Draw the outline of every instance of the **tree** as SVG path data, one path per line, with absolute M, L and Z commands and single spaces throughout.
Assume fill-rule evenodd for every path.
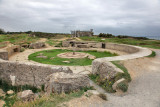
M 6 32 L 4 30 L 0 28 L 0 34 L 4 34 Z

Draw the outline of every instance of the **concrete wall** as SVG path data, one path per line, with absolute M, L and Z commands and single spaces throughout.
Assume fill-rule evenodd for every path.
M 15 45 L 1 49 L 0 50 L 0 58 L 6 60 L 8 60 L 10 56 L 11 56 L 16 52 L 20 52 L 20 46 L 18 45 Z
M 75 47 L 84 48 L 102 48 L 102 43 L 90 42 L 84 42 L 86 41 L 83 42 L 79 41 L 63 41 L 62 44 L 63 47 L 70 47 L 71 45 L 71 43 L 69 42 L 72 42 L 73 43 Z
M 34 86 L 39 87 L 44 84 L 45 80 L 46 77 L 51 74 L 57 72 L 61 72 L 72 73 L 72 71 L 67 67 L 55 66 L 40 64 L 25 63 L 21 63 L 15 62 L 5 61 L 0 59 L 0 78 L 4 80 L 13 85 L 30 85 Z
M 4 60 L 8 60 L 8 52 L 5 50 L 0 50 L 0 58 Z
M 12 56 L 15 52 L 20 52 L 20 46 L 18 45 L 14 45 L 10 47 L 7 47 L 6 49 L 8 52 L 8 57 Z
M 8 60 L 10 56 L 16 52 L 19 52 L 20 50 L 20 46 L 12 46 L 2 49 L 0 49 L 0 79 L 7 81 L 9 84 L 16 85 L 30 85 L 34 86 L 39 87 L 44 84 L 45 81 L 44 81 L 47 76 L 53 73 L 57 72 L 61 72 L 72 73 L 72 72 L 68 67 L 54 66 L 42 64 L 24 63 L 19 63 L 17 62 L 5 61 Z
M 139 49 L 135 47 L 128 45 L 120 44 L 110 43 L 106 43 L 106 49 L 109 49 L 121 51 L 128 53 L 135 53 L 139 51 Z

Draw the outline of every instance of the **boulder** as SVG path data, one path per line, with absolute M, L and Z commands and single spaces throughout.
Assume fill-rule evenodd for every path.
M 26 90 L 22 92 L 19 92 L 17 95 L 18 98 L 23 100 L 24 101 L 29 101 L 34 99 L 35 95 L 32 91 L 33 90 Z
M 120 69 L 115 66 L 115 65 L 110 62 L 104 62 L 102 58 L 102 62 L 101 60 L 99 61 L 94 60 L 92 63 L 92 73 L 95 74 L 99 74 L 102 81 L 103 80 L 108 79 L 109 80 L 115 78 L 118 73 L 125 73 Z
M 30 47 L 29 46 L 28 44 L 22 44 L 21 47 L 26 48 Z
M 117 81 L 112 85 L 113 90 L 116 90 L 117 92 L 117 85 L 122 82 L 123 82 L 127 81 L 123 78 L 122 78 Z
M 0 101 L 0 107 L 4 107 L 5 101 L 1 100 Z
M 49 57 L 45 56 L 36 56 L 37 58 L 41 58 L 46 59 Z
M 75 91 L 81 89 L 81 88 L 90 86 L 89 80 L 88 76 L 84 75 L 77 74 L 71 73 L 67 73 L 61 72 L 59 73 L 54 73 L 49 76 L 46 78 L 45 91 L 48 93 L 63 93 Z
M 50 59 L 52 60 L 56 57 L 52 57 Z
M 0 96 L 5 96 L 5 92 L 1 89 L 0 90 Z
M 96 60 L 96 57 L 92 55 L 91 55 L 86 56 L 90 59 L 94 60 L 95 58 Z
M 37 54 L 40 56 L 41 56 L 45 55 L 42 53 Z
M 100 93 L 96 90 L 89 90 L 85 93 L 89 93 L 95 95 L 99 95 Z
M 29 48 L 33 49 L 37 49 L 45 47 L 45 43 L 43 42 L 37 42 L 35 43 L 31 43 L 29 46 Z
M 70 61 L 61 61 L 65 63 L 70 63 Z
M 7 90 L 7 94 L 12 95 L 10 94 L 14 94 L 14 91 L 13 90 L 9 90 L 8 92 Z

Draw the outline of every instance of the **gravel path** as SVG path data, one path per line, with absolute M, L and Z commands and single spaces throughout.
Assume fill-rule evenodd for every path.
M 131 60 L 125 61 L 124 64 L 128 69 L 131 75 L 132 79 L 133 79 L 129 85 L 129 89 L 127 93 L 125 95 L 107 94 L 108 100 L 110 100 L 102 104 L 98 104 L 95 106 L 100 107 L 160 107 L 160 50 L 155 50 L 157 54 L 158 55 L 154 58 L 143 58 Z M 96 105 L 92 105 L 90 106 L 94 106 Z

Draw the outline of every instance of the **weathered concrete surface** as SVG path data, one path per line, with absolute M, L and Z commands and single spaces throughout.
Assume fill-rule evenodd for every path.
M 122 78 L 117 81 L 112 85 L 113 90 L 116 90 L 117 92 L 117 85 L 122 82 L 123 82 L 127 81 L 123 78 Z
M 0 49 L 0 58 L 4 60 L 8 60 L 10 56 L 11 56 L 16 52 L 20 52 L 20 46 L 18 45 L 12 45 L 7 47 L 6 47 L 2 49 Z
M 110 62 L 95 61 L 91 64 L 95 66 L 92 66 L 92 73 L 95 74 L 99 74 L 101 79 L 101 80 L 108 79 L 109 80 L 113 78 L 118 74 L 116 73 L 123 73 L 123 71 L 115 66 L 115 65 Z
M 42 48 L 45 47 L 45 43 L 43 42 L 37 42 L 35 43 L 31 43 L 29 47 L 29 48 L 34 49 Z
M 139 51 L 139 48 L 135 47 L 131 45 L 122 44 L 110 43 L 106 43 L 105 45 L 107 46 L 104 48 L 108 49 L 117 50 L 129 53 L 135 53 Z
M 140 50 L 138 52 L 126 55 L 117 56 L 111 57 L 107 57 L 95 59 L 94 61 L 98 61 L 103 60 L 103 62 L 108 61 L 112 61 L 123 60 L 127 60 L 132 59 L 139 58 L 150 55 L 152 52 L 152 51 L 146 48 L 139 47 L 137 46 L 133 46 L 129 45 L 129 46 L 134 47 Z
M 24 90 L 26 91 L 19 92 L 17 95 L 18 98 L 24 101 L 30 101 L 34 99 L 35 98 L 35 94 L 31 91 L 33 90 Z
M 49 93 L 64 93 L 62 92 L 66 93 L 78 90 L 85 87 L 89 87 L 90 86 L 89 81 L 89 80 L 88 76 L 84 75 L 77 74 L 71 73 L 66 73 L 62 72 L 60 73 L 54 73 L 50 75 L 46 78 L 45 89 L 46 92 Z
M 8 60 L 9 59 L 8 56 L 8 52 L 5 50 L 0 50 L 0 58 L 4 60 Z
M 14 82 L 14 85 L 25 85 L 25 84 L 29 85 L 38 86 L 36 87 L 43 85 L 45 81 L 45 78 L 49 75 L 56 72 L 61 72 L 72 73 L 72 72 L 68 67 L 56 66 L 47 65 L 41 64 L 25 63 L 22 63 L 6 61 L 0 59 L 0 78 L 4 80 L 8 81 L 8 83 L 13 84 Z

